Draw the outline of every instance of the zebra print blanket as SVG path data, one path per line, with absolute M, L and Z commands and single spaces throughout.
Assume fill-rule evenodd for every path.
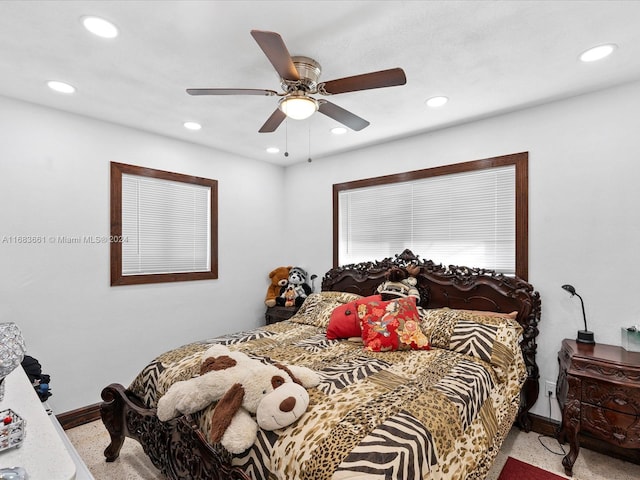
M 314 319 L 307 322 L 297 316 L 290 320 L 255 329 L 187 345 L 159 356 L 140 373 L 130 387 L 151 408 L 173 382 L 193 377 L 198 372 L 201 354 L 213 343 L 221 343 L 261 359 L 306 366 L 318 371 L 321 377 L 321 385 L 309 391 L 311 402 L 306 414 L 296 423 L 287 428 L 270 432 L 259 430 L 257 440 L 252 448 L 235 457 L 225 454 L 233 464 L 241 466 L 255 480 L 328 480 L 385 478 L 401 480 L 424 479 L 480 479 L 484 477 L 512 424 L 518 409 L 520 390 L 526 373 L 517 340 L 517 330 L 510 344 L 501 346 L 511 351 L 513 361 L 506 372 L 478 356 L 461 353 L 457 349 L 437 348 L 426 351 L 368 352 L 358 343 L 345 340 L 327 340 L 325 329 Z M 211 406 L 196 415 L 203 432 L 210 432 Z

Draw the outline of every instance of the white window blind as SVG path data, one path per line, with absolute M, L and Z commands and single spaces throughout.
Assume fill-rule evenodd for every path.
M 515 190 L 515 165 L 436 176 L 416 180 L 344 190 L 338 193 L 338 234 L 339 264 L 347 264 L 389 257 L 408 248 L 418 255 L 446 265 L 461 265 L 491 269 L 507 274 L 515 274 L 516 245 Z
M 201 272 L 211 270 L 210 228 L 211 217 L 210 206 L 211 187 L 122 173 L 122 180 L 122 276 L 133 275 L 167 273 Z

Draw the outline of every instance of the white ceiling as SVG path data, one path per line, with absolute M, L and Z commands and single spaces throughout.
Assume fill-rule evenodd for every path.
M 228 151 L 246 157 L 284 165 L 371 145 L 640 79 L 640 2 L 636 1 L 136 1 L 0 1 L 0 95 L 7 96 Z M 322 81 L 396 67 L 406 70 L 407 85 L 341 94 L 330 100 L 372 123 L 366 129 L 336 137 L 328 131 L 338 123 L 319 113 L 304 121 L 286 120 L 275 133 L 259 134 L 258 130 L 277 106 L 278 97 L 246 96 L 188 96 L 185 88 L 228 87 L 281 90 L 276 72 L 249 33 L 253 29 L 279 32 L 292 55 L 308 55 L 323 66 Z M 95 37 L 82 28 L 80 16 L 98 15 L 118 25 L 120 36 L 112 41 Z M 619 47 L 611 57 L 589 65 L 576 59 L 587 48 L 604 43 L 616 43 Z M 74 95 L 57 94 L 46 88 L 46 80 L 68 81 L 78 89 Z M 448 95 L 450 102 L 437 110 L 426 107 L 425 100 L 435 95 Z M 182 122 L 195 120 L 204 126 L 200 131 L 187 131 Z M 282 153 L 274 155 L 264 152 L 267 146 L 279 146 Z

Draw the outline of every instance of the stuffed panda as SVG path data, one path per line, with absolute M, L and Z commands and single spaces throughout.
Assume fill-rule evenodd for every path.
M 307 297 L 312 291 L 311 287 L 307 284 L 307 274 L 305 270 L 300 267 L 292 267 L 289 272 L 288 281 L 287 286 L 282 288 L 279 296 L 276 300 L 277 305 L 284 306 L 291 306 L 300 307 Z

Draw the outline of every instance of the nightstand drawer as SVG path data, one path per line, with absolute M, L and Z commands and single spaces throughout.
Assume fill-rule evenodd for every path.
M 640 416 L 640 386 L 637 388 L 626 386 L 616 385 L 612 383 L 603 383 L 589 379 L 583 379 L 582 384 L 582 401 L 596 406 L 600 406 L 618 412 L 630 415 Z
M 608 437 L 615 443 L 626 448 L 640 448 L 640 416 L 630 415 L 617 412 L 604 408 L 583 404 L 581 410 L 581 430 L 587 431 L 600 437 Z

